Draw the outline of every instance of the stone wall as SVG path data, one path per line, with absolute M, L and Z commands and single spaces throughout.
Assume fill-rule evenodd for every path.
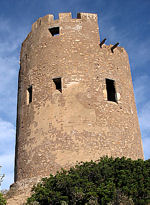
M 78 13 L 77 19 L 73 19 L 70 13 L 59 13 L 59 20 L 54 20 L 53 15 L 48 15 L 37 20 L 33 25 L 31 31 L 22 45 L 20 61 L 20 66 L 18 90 L 17 134 L 16 143 L 15 182 L 32 178 L 46 176 L 50 173 L 55 174 L 57 170 L 75 165 L 76 161 L 83 161 L 96 160 L 102 156 L 106 155 L 116 157 L 129 157 L 133 159 L 143 158 L 143 154 L 140 131 L 134 97 L 133 88 L 127 52 L 121 47 L 117 47 L 112 53 L 111 48 L 114 45 L 104 45 L 100 48 L 100 42 L 99 31 L 96 14 Z M 106 84 L 106 79 L 113 79 L 116 92 L 116 102 L 108 100 Z M 60 34 L 52 36 L 52 31 Z M 32 88 L 32 97 L 30 93 L 28 88 Z M 58 89 L 61 80 L 61 90 Z M 59 80 L 59 85 L 54 81 Z

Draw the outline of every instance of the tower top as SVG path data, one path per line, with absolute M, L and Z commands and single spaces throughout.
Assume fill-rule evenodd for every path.
M 75 19 L 73 19 L 71 14 L 70 12 L 68 13 L 59 13 L 59 19 L 54 20 L 54 15 L 50 14 L 47 15 L 43 17 L 40 17 L 37 21 L 32 24 L 32 31 L 36 30 L 38 28 L 43 25 L 45 25 L 45 24 L 50 26 L 56 23 L 57 24 L 61 23 L 59 22 L 70 21 L 90 21 L 94 22 L 95 20 L 97 23 L 97 14 L 91 13 L 77 13 L 77 18 Z

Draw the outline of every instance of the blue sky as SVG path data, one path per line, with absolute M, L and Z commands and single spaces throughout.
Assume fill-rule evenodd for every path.
M 19 66 L 19 60 L 21 44 L 31 30 L 31 26 L 38 18 L 46 15 L 47 14 L 54 14 L 55 18 L 58 18 L 58 13 L 63 12 L 71 12 L 74 19 L 78 12 L 86 12 L 97 13 L 101 39 L 107 38 L 106 44 L 113 44 L 117 42 L 127 50 L 129 57 L 134 87 L 137 108 L 142 136 L 145 159 L 150 158 L 150 97 L 149 93 L 150 79 L 150 6 L 150 0 L 41 0 L 0 0 L 0 165 L 2 166 L 1 173 L 5 173 L 5 177 L 1 189 L 8 189 L 9 185 L 13 183 L 14 158 L 15 142 L 15 127 L 16 119 L 17 97 L 17 86 Z

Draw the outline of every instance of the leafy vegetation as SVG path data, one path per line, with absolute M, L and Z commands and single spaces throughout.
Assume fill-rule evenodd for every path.
M 0 205 L 6 205 L 6 201 L 5 198 L 4 198 L 2 193 L 0 191 Z
M 31 197 L 27 199 L 27 204 L 33 204 L 48 205 L 52 204 L 76 205 L 74 204 L 80 205 L 99 204 L 103 205 L 107 204 L 111 205 L 124 204 L 133 205 L 131 204 L 140 205 L 147 205 L 150 201 L 150 160 L 143 161 L 142 159 L 137 160 L 133 160 L 124 158 L 117 158 L 115 159 L 111 158 L 105 157 L 95 162 L 82 162 L 78 164 L 74 167 L 67 171 L 63 169 L 54 176 L 52 175 L 48 178 L 43 178 L 40 183 L 33 187 L 33 193 Z
M 0 205 L 6 205 L 6 201 L 5 198 L 4 198 L 2 193 L 0 191 Z M 4 176 L 4 174 L 2 175 L 0 175 L 0 186 L 1 188 L 1 184 L 3 180 Z M 0 168 L 1 170 L 1 165 Z

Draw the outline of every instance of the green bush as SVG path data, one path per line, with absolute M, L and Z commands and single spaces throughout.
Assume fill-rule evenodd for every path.
M 0 205 L 6 205 L 6 201 L 5 198 L 4 198 L 2 193 L 0 191 Z
M 35 204 L 32 202 L 36 202 L 41 205 L 60 204 L 78 205 L 99 204 L 103 205 L 108 204 L 120 204 L 118 203 L 126 204 L 145 205 L 150 202 L 150 160 L 145 161 L 141 160 L 133 160 L 124 158 L 118 158 L 114 159 L 112 158 L 104 157 L 99 160 L 95 162 L 82 162 L 78 164 L 74 167 L 67 171 L 63 169 L 54 176 L 52 175 L 48 178 L 43 178 L 42 181 L 32 188 L 33 193 L 31 197 L 27 199 L 27 204 Z M 115 201 L 118 200 L 118 202 Z

